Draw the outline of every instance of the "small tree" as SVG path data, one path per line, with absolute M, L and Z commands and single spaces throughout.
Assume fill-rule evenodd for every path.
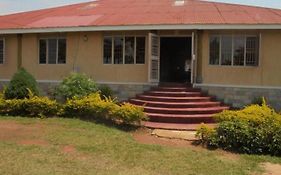
M 97 91 L 97 87 L 95 82 L 90 78 L 84 74 L 75 73 L 71 73 L 68 77 L 64 78 L 63 82 L 57 87 L 55 91 L 55 95 L 58 96 L 63 97 L 64 99 L 76 97 L 83 97 L 88 95 L 92 93 Z
M 12 79 L 8 85 L 7 89 L 5 90 L 4 95 L 5 99 L 18 99 L 29 98 L 29 89 L 34 95 L 38 95 L 39 94 L 38 85 L 34 77 L 23 68 L 21 68 L 13 75 Z

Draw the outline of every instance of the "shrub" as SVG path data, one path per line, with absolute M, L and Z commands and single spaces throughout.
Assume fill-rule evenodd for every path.
M 252 101 L 252 104 L 256 104 L 261 106 L 263 104 L 264 98 L 265 97 L 254 97 Z
M 198 129 L 196 133 L 196 137 L 200 139 L 198 140 L 202 143 L 200 144 L 206 145 L 210 147 L 218 147 L 218 145 L 216 137 L 216 130 L 214 128 L 210 128 L 206 125 L 205 124 L 201 124 L 201 125 Z
M 6 99 L 21 99 L 28 98 L 28 89 L 32 91 L 33 94 L 38 95 L 39 93 L 38 86 L 36 81 L 32 75 L 28 73 L 25 69 L 21 68 L 22 69 L 19 69 L 17 73 L 16 72 L 12 78 L 12 79 L 7 88 L 4 92 L 4 95 Z
M 100 85 L 98 89 L 99 89 L 99 93 L 100 93 L 102 99 L 111 98 L 113 97 L 113 92 L 111 88 L 109 86 L 105 85 Z
M 78 97 L 83 97 L 88 95 L 92 93 L 97 91 L 97 87 L 95 82 L 90 78 L 84 74 L 75 73 L 71 73 L 68 77 L 65 78 L 61 84 L 57 87 L 55 91 L 55 95 L 61 97 L 65 99 L 69 98 Z
M 264 100 L 261 106 L 257 105 L 252 105 L 245 108 L 239 111 L 225 111 L 215 116 L 216 120 L 219 122 L 217 128 L 215 128 L 214 132 L 208 132 L 200 128 L 197 134 L 202 143 L 208 146 L 215 146 L 223 148 L 223 149 L 235 151 L 252 154 L 264 154 L 281 155 L 281 115 L 276 113 L 274 110 L 267 106 Z
M 67 100 L 65 105 L 64 106 L 64 116 L 67 117 L 81 117 L 94 119 L 101 120 L 110 120 L 115 122 L 130 123 L 139 122 L 143 119 L 145 119 L 145 114 L 143 113 L 143 109 L 126 103 L 121 105 L 118 105 L 115 101 L 110 98 L 101 99 L 100 94 L 98 93 L 94 93 L 84 97 L 80 98 L 76 97 Z
M 143 108 L 138 107 L 134 105 L 127 103 L 125 103 L 120 106 L 116 108 L 113 108 L 114 110 L 111 115 L 115 117 L 117 119 L 121 120 L 125 123 L 128 123 L 139 122 L 143 120 L 146 120 L 147 118 L 144 112 L 143 113 Z
M 115 102 L 109 99 L 103 100 L 101 98 L 99 94 L 100 93 L 94 93 L 85 97 L 79 98 L 80 97 L 75 97 L 67 100 L 65 105 L 64 108 L 64 116 L 77 117 L 98 117 L 109 118 L 109 114 L 108 111 L 110 111 L 114 108 L 118 106 Z
M 57 115 L 60 109 L 58 104 L 55 100 L 51 100 L 47 97 L 40 97 L 32 95 L 30 95 L 29 98 L 19 99 L 4 100 L 0 100 L 0 113 L 5 115 L 20 116 L 38 117 L 53 116 Z

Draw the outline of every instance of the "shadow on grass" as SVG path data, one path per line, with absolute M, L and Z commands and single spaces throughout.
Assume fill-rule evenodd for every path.
M 254 153 L 250 153 L 246 151 L 241 150 L 238 148 L 231 148 L 233 149 L 225 148 L 220 146 L 216 146 L 208 145 L 199 140 L 195 141 L 193 141 L 192 144 L 194 146 L 199 146 L 210 151 L 215 151 L 219 150 L 229 153 L 237 155 L 241 155 L 258 156 L 268 156 L 277 158 L 281 158 L 281 155 L 277 154 L 273 154 L 268 152 Z
M 79 117 L 76 119 L 80 119 L 80 120 L 93 123 L 98 124 L 104 125 L 111 128 L 115 128 L 122 131 L 129 132 L 135 131 L 141 127 L 141 125 L 136 123 L 135 124 L 131 124 L 123 123 L 119 121 L 116 121 L 108 119 L 101 118 L 95 117 Z M 66 116 L 65 118 L 67 118 Z
M 199 146 L 208 150 L 213 151 L 220 149 L 220 148 L 212 146 L 208 146 L 200 140 L 195 140 L 194 142 L 193 140 L 191 144 L 194 146 Z

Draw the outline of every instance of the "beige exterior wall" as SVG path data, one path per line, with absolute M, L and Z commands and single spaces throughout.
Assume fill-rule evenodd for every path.
M 18 64 L 18 44 L 17 35 L 3 35 L 5 36 L 0 36 L 0 38 L 3 38 L 5 43 L 4 58 L 4 63 L 2 64 L 0 64 L 0 79 L 10 79 L 15 72 L 16 72 Z
M 129 82 L 144 83 L 148 83 L 148 49 L 146 49 L 146 57 L 145 64 L 141 65 L 103 65 L 103 36 L 108 35 L 136 35 L 147 36 L 147 32 L 119 32 L 115 33 L 89 32 L 75 32 L 77 33 L 57 34 L 46 35 L 36 34 L 29 34 L 23 35 L 23 54 L 22 52 L 23 57 L 22 66 L 34 75 L 37 80 L 60 80 L 74 70 L 79 72 L 86 73 L 98 82 L 114 82 L 125 83 Z M 38 43 L 39 38 L 43 38 L 45 37 L 66 37 L 67 41 L 67 53 L 66 64 L 58 65 L 39 64 L 38 52 L 39 48 Z M 86 36 L 88 39 L 84 40 Z
M 86 73 L 99 82 L 120 83 L 148 83 L 148 57 L 149 57 L 148 31 L 121 32 L 82 32 L 58 34 L 24 34 L 22 37 L 22 66 L 26 68 L 29 72 L 33 74 L 37 80 L 60 80 L 74 70 L 80 72 Z M 198 44 L 197 79 L 204 84 L 234 85 L 249 86 L 281 86 L 281 67 L 281 31 L 275 30 L 268 30 L 256 31 L 198 31 Z M 232 34 L 261 34 L 260 65 L 256 67 L 215 66 L 209 64 L 209 38 L 210 34 Z M 146 36 L 146 59 L 144 65 L 103 65 L 103 36 L 108 36 L 110 35 L 119 35 Z M 60 65 L 39 65 L 38 54 L 38 44 L 39 38 L 44 38 L 47 37 L 67 37 L 67 63 Z M 18 61 L 18 40 L 17 35 L 6 35 L 1 37 L 5 38 L 5 61 L 3 65 L 0 65 L 0 79 L 10 79 L 17 69 Z M 170 36 L 191 35 L 193 31 L 158 31 L 159 36 Z M 86 36 L 89 40 L 84 40 Z
M 262 31 L 226 31 L 218 31 L 214 32 L 210 31 L 204 31 L 200 34 L 199 39 L 199 43 L 198 64 L 198 79 L 204 84 L 229 85 L 254 86 L 281 86 L 281 35 L 281 31 L 273 30 L 266 30 Z M 221 66 L 209 65 L 209 38 L 210 34 L 224 34 L 222 33 L 247 34 L 261 34 L 260 62 L 259 67 L 248 67 L 226 66 Z

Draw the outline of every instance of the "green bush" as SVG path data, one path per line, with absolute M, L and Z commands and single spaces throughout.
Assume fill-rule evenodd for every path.
M 4 92 L 4 97 L 7 99 L 21 99 L 28 98 L 28 89 L 32 91 L 33 94 L 38 95 L 39 93 L 38 86 L 36 81 L 32 75 L 28 73 L 25 69 L 21 68 L 22 69 L 19 69 L 17 73 L 14 74 L 11 81 L 8 85 Z
M 214 130 L 214 132 L 207 132 L 201 128 L 198 130 L 197 134 L 202 143 L 208 146 L 220 147 L 227 150 L 237 151 L 239 152 L 251 154 L 264 154 L 281 155 L 281 115 L 276 113 L 274 110 L 267 106 L 264 99 L 262 105 L 252 105 L 247 107 L 242 110 L 236 111 L 225 111 L 215 116 L 216 120 L 219 122 L 217 127 Z
M 87 96 L 81 98 L 77 97 L 72 98 L 67 100 L 65 105 L 64 106 L 64 116 L 71 117 L 99 117 L 108 118 L 110 117 L 108 111 L 110 111 L 118 106 L 115 102 L 109 99 L 103 100 L 101 98 L 99 94 L 100 93 L 94 93 Z
M 90 78 L 84 74 L 75 73 L 71 73 L 68 77 L 66 77 L 60 85 L 56 88 L 55 92 L 55 96 L 58 96 L 64 98 L 64 99 L 76 97 L 83 97 L 88 95 L 92 93 L 97 91 L 97 87 L 95 82 Z
M 30 97 L 22 99 L 1 100 L 0 101 L 0 113 L 3 115 L 21 116 L 38 117 L 47 117 L 54 116 L 58 114 L 60 110 L 59 104 L 54 100 L 51 100 L 47 97 L 41 97 L 35 96 L 30 93 Z
M 263 103 L 264 97 L 254 97 L 252 100 L 252 104 L 256 104 L 261 106 Z
M 141 122 L 139 121 L 146 120 L 147 118 L 144 112 L 143 113 L 143 108 L 138 107 L 129 103 L 123 103 L 122 105 L 117 107 L 118 108 L 113 108 L 113 111 L 111 113 L 112 116 L 117 119 L 121 120 L 126 123 Z
M 111 88 L 109 86 L 105 85 L 100 85 L 98 89 L 99 89 L 99 93 L 100 93 L 102 99 L 111 98 L 113 98 L 113 92 Z
M 139 122 L 144 119 L 146 118 L 142 108 L 137 107 L 126 103 L 121 105 L 119 105 L 113 100 L 109 98 L 101 99 L 100 94 L 98 93 L 94 93 L 84 97 L 80 98 L 76 97 L 67 100 L 65 105 L 64 106 L 64 116 L 67 117 L 81 117 L 102 120 L 110 120 L 115 122 L 130 123 Z
M 201 125 L 198 129 L 195 136 L 198 138 L 201 144 L 206 145 L 210 147 L 218 147 L 216 131 L 214 128 L 210 128 L 206 125 L 205 124 L 201 124 Z

